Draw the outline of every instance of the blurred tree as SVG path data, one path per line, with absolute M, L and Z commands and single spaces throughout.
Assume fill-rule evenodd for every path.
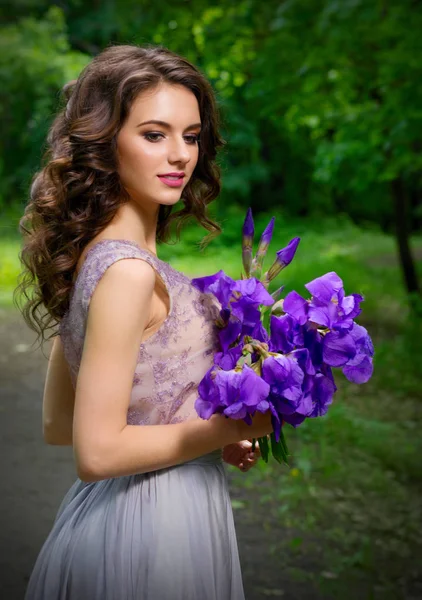
M 0 91 L 0 117 L 2 136 L 0 143 L 0 202 L 4 204 L 27 193 L 30 176 L 39 166 L 45 143 L 45 136 L 59 100 L 59 91 L 66 82 L 76 77 L 89 60 L 89 56 L 71 50 L 66 35 L 66 28 L 62 11 L 56 7 L 51 7 L 42 20 L 37 20 L 33 17 L 24 18 L 16 24 L 6 25 L 0 29 L 0 77 L 2 84 Z
M 290 132 L 291 138 L 306 137 L 312 145 L 314 166 L 311 179 L 330 189 L 334 197 L 340 197 L 345 211 L 376 219 L 387 214 L 395 225 L 401 264 L 409 293 L 417 293 L 419 288 L 408 239 L 412 218 L 409 196 L 416 190 L 420 201 L 422 156 L 422 81 L 420 77 L 420 58 L 422 54 L 422 11 L 418 10 L 415 0 L 368 2 L 360 0 L 290 0 L 279 5 L 269 28 L 272 33 L 268 37 L 262 53 L 255 61 L 256 76 L 249 97 L 259 98 L 265 82 L 266 99 L 263 109 L 275 125 Z

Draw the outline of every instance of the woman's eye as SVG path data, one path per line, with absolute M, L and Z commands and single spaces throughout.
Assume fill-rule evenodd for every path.
M 163 137 L 163 134 L 159 133 L 150 132 L 144 134 L 144 138 L 152 142 L 157 142 L 160 137 Z
M 195 144 L 199 142 L 199 135 L 191 135 L 189 136 L 185 136 L 185 140 L 190 144 Z

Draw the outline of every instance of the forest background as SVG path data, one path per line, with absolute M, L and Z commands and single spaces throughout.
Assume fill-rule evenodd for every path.
M 260 485 L 269 490 L 259 498 L 285 531 L 272 549 L 282 557 L 289 576 L 329 598 L 416 598 L 422 596 L 421 549 L 421 508 L 420 427 L 422 419 L 419 367 L 422 354 L 421 301 L 422 217 L 422 3 L 417 0 L 221 0 L 217 2 L 183 0 L 150 2 L 143 0 L 65 1 L 19 0 L 0 4 L 0 227 L 0 306 L 13 311 L 11 297 L 20 270 L 18 221 L 27 203 L 30 180 L 41 164 L 47 129 L 61 101 L 60 89 L 77 76 L 93 56 L 111 43 L 161 44 L 187 57 L 203 71 L 215 89 L 222 117 L 222 134 L 227 143 L 220 156 L 223 183 L 222 192 L 212 209 L 224 232 L 198 255 L 199 229 L 188 225 L 178 246 L 162 245 L 159 256 L 191 276 L 223 270 L 237 278 L 241 269 L 240 230 L 247 207 L 252 206 L 259 233 L 272 215 L 276 216 L 276 231 L 269 255 L 295 235 L 303 237 L 295 260 L 282 276 L 287 288 L 303 293 L 303 284 L 332 269 L 343 278 L 346 290 L 366 296 L 359 322 L 368 328 L 376 345 L 374 378 L 365 386 L 353 386 L 339 377 L 339 391 L 329 415 L 285 432 L 293 454 L 290 469 L 261 464 L 244 479 L 234 474 L 236 485 L 249 491 L 242 500 L 233 501 L 237 511 L 248 510 L 248 494 Z

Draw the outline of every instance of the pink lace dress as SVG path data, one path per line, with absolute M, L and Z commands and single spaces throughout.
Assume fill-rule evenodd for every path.
M 245 600 L 226 470 L 220 449 L 179 465 L 151 472 L 87 483 L 77 479 L 64 498 L 51 531 L 40 552 L 31 575 L 25 598 L 31 600 Z M 194 407 L 199 383 L 211 364 L 216 345 L 215 318 L 218 312 L 217 304 L 193 287 L 190 279 L 133 242 L 125 240 L 101 240 L 89 249 L 72 291 L 69 308 L 60 325 L 60 333 L 73 383 L 75 387 L 82 353 L 89 303 L 98 282 L 108 267 L 120 259 L 138 258 L 147 262 L 154 268 L 166 286 L 170 300 L 170 314 L 158 331 L 140 345 L 126 423 L 137 425 L 169 424 L 199 418 Z

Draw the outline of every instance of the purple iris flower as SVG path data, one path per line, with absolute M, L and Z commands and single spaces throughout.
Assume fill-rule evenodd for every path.
M 302 396 L 294 412 L 287 415 L 283 415 L 283 419 L 290 424 L 295 427 L 302 423 L 312 410 L 313 408 L 312 392 L 314 385 L 316 371 L 311 359 L 309 351 L 305 348 L 301 348 L 292 352 L 289 356 L 294 357 L 304 374 L 304 377 L 302 385 Z
M 304 379 L 302 385 L 302 389 L 303 395 L 302 400 L 296 411 L 299 415 L 301 420 L 291 423 L 296 426 L 303 421 L 302 417 L 307 416 L 309 411 L 312 407 L 310 398 L 309 397 L 313 389 L 316 372 L 315 366 L 313 365 L 309 351 L 305 348 L 294 350 L 291 354 L 297 361 L 304 373 Z
M 249 207 L 245 218 L 242 230 L 242 235 L 245 237 L 253 238 L 254 234 L 254 224 L 251 207 Z
M 229 316 L 226 322 L 225 321 L 225 326 L 218 331 L 218 336 L 220 343 L 223 352 L 227 352 L 231 344 L 235 343 L 242 331 L 242 322 L 235 316 L 229 312 Z M 223 312 L 222 310 L 220 314 Z
M 283 420 L 295 427 L 301 424 L 307 417 L 312 410 L 313 406 L 312 400 L 312 396 L 309 394 L 303 396 L 297 406 L 295 411 L 290 414 L 283 414 L 282 416 Z
M 289 265 L 293 259 L 300 241 L 300 237 L 296 237 L 291 240 L 285 248 L 279 250 L 276 254 L 277 258 L 277 262 L 284 268 L 284 267 Z
M 300 325 L 304 325 L 308 319 L 308 301 L 295 291 L 291 291 L 285 298 L 283 302 L 283 310 L 297 321 L 298 321 Z
M 266 280 L 270 281 L 276 277 L 282 269 L 289 265 L 293 259 L 300 241 L 300 237 L 294 237 L 289 243 L 286 247 L 280 250 L 276 254 L 276 259 L 266 275 Z
M 307 348 L 310 354 L 312 362 L 316 369 L 318 370 L 322 367 L 323 363 L 323 338 L 321 334 L 313 327 L 308 324 L 303 327 L 304 347 Z
M 244 419 L 248 424 L 252 424 L 251 414 L 253 415 L 257 410 L 264 413 L 269 409 L 268 398 L 270 386 L 245 363 L 241 371 L 229 370 L 231 371 L 217 370 L 215 378 L 215 384 L 218 390 L 219 398 L 219 404 L 224 407 L 223 412 L 226 416 L 237 419 Z
M 287 415 L 283 415 L 283 419 L 294 427 L 299 425 L 307 418 L 314 418 L 326 414 L 329 406 L 332 402 L 334 394 L 337 389 L 331 372 L 331 368 L 327 367 L 324 374 L 322 371 L 307 379 L 307 389 L 297 407 L 295 412 Z
M 223 307 L 227 307 L 232 294 L 232 291 L 235 286 L 236 282 L 225 274 L 223 270 L 222 270 L 210 276 L 191 279 L 191 284 L 203 293 L 212 293 L 219 301 Z
M 254 339 L 262 342 L 269 343 L 270 338 L 267 331 L 260 320 L 259 322 L 258 320 L 249 335 Z
M 237 280 L 233 289 L 234 296 L 238 298 L 239 302 L 269 306 L 273 304 L 274 300 L 265 287 L 257 278 L 250 278 L 243 280 Z
M 357 384 L 366 383 L 371 377 L 373 373 L 373 362 L 368 356 L 356 355 L 355 358 L 348 362 L 343 368 L 343 372 L 347 379 L 352 382 Z
M 367 331 L 363 326 L 354 323 L 352 328 L 348 333 L 355 343 L 356 349 L 356 355 L 344 365 L 342 370 L 347 379 L 352 382 L 360 384 L 365 383 L 371 378 L 373 371 L 373 365 L 372 358 L 374 354 L 374 349 L 372 341 Z
M 195 407 L 200 417 L 208 419 L 216 412 L 251 424 L 255 411 L 266 412 L 270 410 L 275 439 L 280 441 L 282 421 L 287 422 L 296 427 L 306 419 L 324 415 L 332 401 L 336 388 L 331 367 L 341 368 L 346 378 L 355 383 L 365 383 L 372 376 L 374 348 L 367 330 L 353 321 L 361 312 L 360 306 L 364 298 L 358 294 L 345 295 L 342 279 L 334 272 L 327 273 L 304 285 L 312 296 L 309 301 L 293 290 L 274 307 L 270 322 L 270 337 L 262 323 L 260 306 L 272 306 L 283 288 L 270 295 L 266 286 L 294 257 L 300 238 L 291 239 L 287 247 L 277 252 L 277 259 L 265 276 L 264 284 L 249 273 L 262 268 L 262 261 L 272 237 L 274 218 L 270 222 L 262 235 L 255 259 L 251 262 L 252 243 L 254 232 L 252 214 L 249 208 L 243 227 L 242 253 L 247 279 L 234 281 L 222 271 L 210 276 L 192 280 L 193 285 L 203 293 L 212 293 L 220 301 L 221 309 L 217 324 L 221 352 L 215 353 L 214 364 L 200 383 Z M 246 335 L 252 362 L 262 361 L 262 377 L 243 361 L 241 370 L 237 365 L 242 355 Z M 257 340 L 268 344 L 270 354 L 257 344 Z
M 271 351 L 286 353 L 289 353 L 297 347 L 303 347 L 304 343 L 303 328 L 290 314 L 286 314 L 280 317 L 271 316 L 270 323 L 270 340 L 269 347 Z
M 275 220 L 273 216 L 264 231 L 261 237 L 255 257 L 253 261 L 253 265 L 252 272 L 255 273 L 257 272 L 260 273 L 262 268 L 263 262 L 267 252 L 270 243 L 272 238 Z
M 249 208 L 246 215 L 242 230 L 242 260 L 244 269 L 247 277 L 249 276 L 252 262 L 252 250 L 254 234 L 254 225 L 251 208 Z
M 250 335 L 257 325 L 261 320 L 261 314 L 258 308 L 259 305 L 271 305 L 275 302 L 261 282 L 253 278 L 244 280 L 237 281 L 233 291 L 233 295 L 236 299 L 231 302 L 230 306 L 233 313 L 242 323 L 242 333 Z
M 218 389 L 215 382 L 215 375 L 216 367 L 213 365 L 207 372 L 201 381 L 198 387 L 198 392 L 199 396 L 196 400 L 194 405 L 198 415 L 202 418 L 208 420 L 215 413 L 219 403 L 219 396 Z
M 345 331 L 331 331 L 324 336 L 323 341 L 323 359 L 326 364 L 332 367 L 340 367 L 346 365 L 346 363 L 355 357 L 356 353 L 356 344 L 352 336 Z
M 246 304 L 234 306 L 233 309 L 234 314 L 241 314 L 240 318 L 242 321 L 242 335 L 251 335 L 260 321 L 261 315 L 259 309 L 254 306 Z
M 343 287 L 343 283 L 340 277 L 334 272 L 329 272 L 322 276 L 313 280 L 304 286 L 311 294 L 316 299 L 323 303 L 327 303 L 337 296 L 339 292 Z
M 272 217 L 270 221 L 266 227 L 261 237 L 258 247 L 257 254 L 262 253 L 263 249 L 267 249 L 270 243 L 272 238 L 275 220 L 275 217 Z
M 214 364 L 218 366 L 225 371 L 229 371 L 234 369 L 240 357 L 242 356 L 243 344 L 240 344 L 232 348 L 228 349 L 224 352 L 219 352 L 215 354 L 214 359 Z
M 295 359 L 305 375 L 314 376 L 316 373 L 315 367 L 312 362 L 310 353 L 307 348 L 301 348 L 297 349 L 290 353 L 290 356 Z
M 222 305 L 220 312 L 220 329 L 218 335 L 223 352 L 227 352 L 231 344 L 235 343 L 239 335 L 251 335 L 254 331 L 259 335 L 258 339 L 265 341 L 269 338 L 261 326 L 261 314 L 258 308 L 261 305 L 271 306 L 275 301 L 262 283 L 255 278 L 234 281 L 222 271 L 211 276 L 193 279 L 192 284 L 203 293 L 213 293 Z
M 282 416 L 291 414 L 295 412 L 303 396 L 302 385 L 304 378 L 304 374 L 296 360 L 280 354 L 276 356 L 270 356 L 263 361 L 262 370 L 262 377 L 269 384 L 271 389 L 269 399 L 273 404 L 277 412 Z
M 317 278 L 305 285 L 305 288 L 312 294 L 312 298 L 308 308 L 308 319 L 313 322 L 331 329 L 343 329 L 347 330 L 352 327 L 354 318 L 361 313 L 360 304 L 363 300 L 362 296 L 358 294 L 353 294 L 345 297 L 342 279 L 334 272 L 330 272 L 318 278 Z
M 311 411 L 307 416 L 310 418 L 314 418 L 319 416 L 323 416 L 328 411 L 328 407 L 332 402 L 333 397 L 336 390 L 337 389 L 332 378 L 322 373 L 317 373 L 314 379 L 314 383 L 311 394 L 313 407 Z
M 198 388 L 199 397 L 195 402 L 195 408 L 199 416 L 208 420 L 214 413 L 221 413 L 229 417 L 238 419 L 242 418 L 249 424 L 253 423 L 250 414 L 255 414 L 256 411 L 265 412 L 270 408 L 267 399 L 271 387 L 245 363 L 241 371 L 230 370 L 226 371 L 214 365 L 205 375 Z
M 219 272 L 213 275 L 199 278 L 192 279 L 192 285 L 203 293 L 211 293 L 218 299 L 224 309 L 230 308 L 240 319 L 243 315 L 243 307 L 250 305 L 257 307 L 261 304 L 268 306 L 273 304 L 274 300 L 260 281 L 255 278 L 251 278 L 243 280 L 234 280 L 227 276 L 221 269 Z

